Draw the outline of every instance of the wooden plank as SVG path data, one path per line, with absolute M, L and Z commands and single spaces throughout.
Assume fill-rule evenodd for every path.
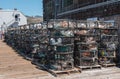
M 56 74 L 56 76 L 60 75 L 61 74 L 65 74 L 65 73 L 69 75 L 73 72 L 76 73 L 81 73 L 81 69 L 77 68 L 74 68 L 72 69 L 60 71 L 56 71 L 52 70 L 51 71 Z
M 81 73 L 81 69 L 79 68 L 74 68 L 66 70 L 60 71 L 59 70 L 57 71 L 49 69 L 43 65 L 36 62 L 31 62 L 36 65 L 37 65 L 38 68 L 41 68 L 42 66 L 42 68 L 50 73 L 56 77 L 61 74 L 68 74 L 69 76 L 72 72 L 76 73 L 74 72 L 79 73 L 77 72 Z
M 93 66 L 79 66 L 77 67 L 81 69 L 81 70 L 94 69 L 101 69 L 101 65 L 97 65 Z
M 117 65 L 115 63 L 111 64 L 113 63 L 109 64 L 102 64 L 103 67 L 112 67 Z

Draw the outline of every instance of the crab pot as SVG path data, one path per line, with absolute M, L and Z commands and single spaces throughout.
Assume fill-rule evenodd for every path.
M 62 52 L 64 53 L 58 53 L 52 52 L 48 55 L 52 55 L 49 57 L 50 61 L 49 60 L 50 65 L 48 66 L 52 67 L 50 66 L 54 67 L 54 70 L 65 70 L 73 68 L 74 66 L 73 54 L 71 53 L 66 53 Z
M 95 58 L 85 57 L 82 58 L 76 57 L 75 62 L 76 64 L 77 62 L 76 66 L 94 66 L 98 65 L 98 60 L 96 56 L 96 58 L 94 57 Z
M 114 22 L 99 22 L 100 31 L 101 31 L 100 39 L 101 39 L 99 47 L 99 64 L 103 64 L 101 65 L 108 64 L 115 64 L 115 62 L 116 56 L 118 52 L 117 51 L 119 43 L 118 40 L 118 25 Z
M 49 41 L 48 50 L 49 66 L 48 64 L 49 68 L 50 68 L 54 70 L 65 70 L 72 69 L 74 66 L 73 52 L 74 50 L 74 31 L 75 23 L 74 21 L 66 20 L 52 20 L 48 22 L 48 29 Z

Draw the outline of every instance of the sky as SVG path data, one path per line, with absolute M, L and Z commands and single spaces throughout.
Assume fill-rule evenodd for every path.
M 42 4 L 42 0 L 0 0 L 0 8 L 7 9 L 12 9 L 12 11 L 15 7 L 16 8 L 20 11 L 26 15 L 31 16 L 37 16 L 35 15 L 43 16 L 43 12 L 42 8 L 43 10 L 42 6 L 43 8 Z

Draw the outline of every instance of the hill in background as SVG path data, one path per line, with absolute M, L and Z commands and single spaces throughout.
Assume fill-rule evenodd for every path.
M 27 16 L 26 15 L 28 24 L 33 23 L 39 23 L 43 21 L 43 17 L 41 16 Z

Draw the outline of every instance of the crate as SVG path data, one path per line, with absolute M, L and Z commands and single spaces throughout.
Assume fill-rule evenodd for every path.
M 75 54 L 74 52 L 75 65 L 80 68 L 83 67 L 92 68 L 90 67 L 94 67 L 96 66 L 97 68 L 98 62 L 98 47 L 100 39 L 100 29 L 99 31 L 97 22 L 93 21 L 77 21 L 77 27 L 75 29 L 75 51 L 74 49 Z
M 54 67 L 53 68 L 52 70 L 56 69 L 58 71 L 62 71 L 70 69 L 72 69 L 74 66 L 73 52 L 74 50 L 74 28 L 75 24 L 74 26 L 75 22 L 74 21 L 66 20 L 53 20 L 49 21 L 47 25 L 48 25 L 48 32 L 49 38 L 48 53 L 49 63 L 50 67 Z
M 98 56 L 99 54 L 99 64 L 100 64 L 104 67 L 116 66 L 115 65 L 116 54 L 119 53 L 117 51 L 119 43 L 118 40 L 118 27 L 116 23 L 114 22 L 99 22 L 99 26 L 103 27 L 101 28 L 100 29 L 101 35 L 100 36 L 100 40 L 99 51 Z

